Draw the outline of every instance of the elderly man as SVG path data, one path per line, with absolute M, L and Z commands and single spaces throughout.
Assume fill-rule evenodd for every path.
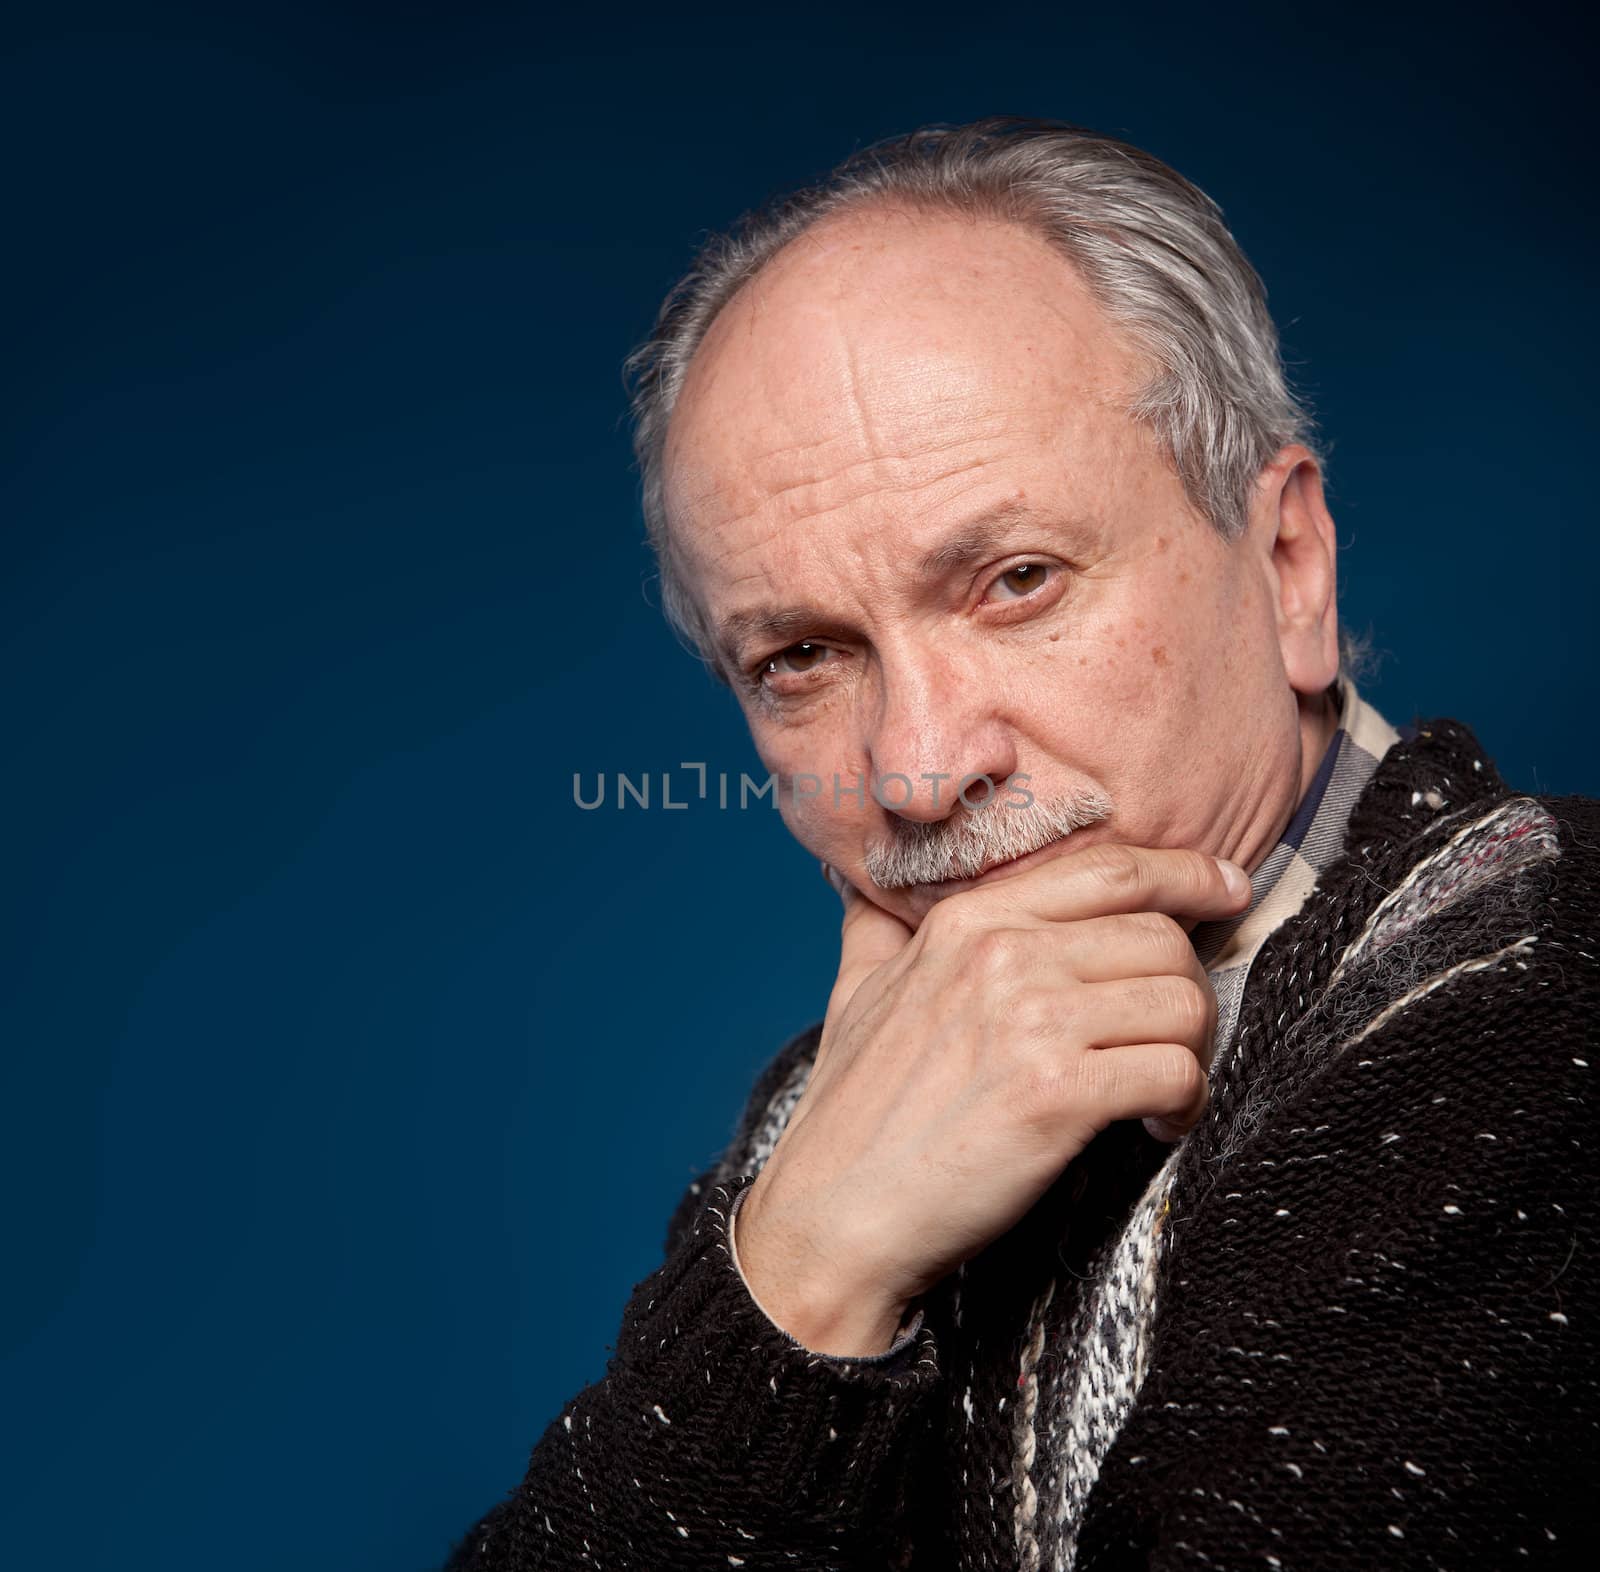
M 1258 280 L 1207 197 L 1149 154 L 1068 125 L 995 121 L 918 133 L 855 156 L 821 184 L 708 245 L 636 359 L 638 447 L 667 610 L 738 697 L 792 834 L 821 861 L 844 901 L 840 970 L 823 1022 L 784 1047 L 757 1085 L 730 1149 L 677 1207 L 663 1264 L 627 1305 L 610 1371 L 552 1422 L 520 1487 L 461 1542 L 454 1566 L 512 1569 L 1512 1566 L 1556 1563 L 1572 1550 L 1596 1423 L 1594 1173 L 1588 1103 L 1600 825 L 1594 802 L 1513 793 L 1469 730 L 1451 719 L 1392 729 L 1341 669 L 1333 521 Z

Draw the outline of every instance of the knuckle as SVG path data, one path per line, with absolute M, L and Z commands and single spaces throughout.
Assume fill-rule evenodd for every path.
M 1126 1051 L 1113 1049 L 1091 1052 L 1075 1065 L 1076 1077 L 1069 1094 L 1080 1109 L 1097 1110 L 1101 1123 L 1115 1118 L 1156 1117 L 1187 1120 L 1206 1100 L 1208 1085 L 1204 1069 L 1192 1049 L 1176 1043 L 1161 1043 Z
M 1028 989 L 1018 993 L 1008 1008 L 1009 1023 L 1027 1040 L 1050 1039 L 1058 1033 L 1063 1013 L 1059 999 L 1046 991 L 1038 989 Z
M 1182 973 L 1193 963 L 1193 952 L 1188 936 L 1179 922 L 1168 914 L 1157 912 L 1134 913 L 1127 919 L 1161 971 Z
M 1138 889 L 1143 882 L 1144 866 L 1139 856 L 1129 847 L 1117 845 L 1104 845 L 1091 849 L 1086 857 L 1090 872 L 1102 886 L 1114 893 L 1120 894 Z
M 1145 1081 L 1150 1071 L 1113 1050 L 1097 1050 L 1084 1055 L 1075 1065 L 1073 1092 L 1075 1100 L 1082 1105 L 1106 1111 L 1107 1117 L 1119 1116 L 1148 1097 L 1149 1088 Z
M 1224 885 L 1219 867 L 1213 858 L 1195 850 L 1185 849 L 1179 853 L 1182 877 L 1197 891 L 1208 893 Z
M 925 916 L 920 925 L 919 934 L 926 942 L 941 946 L 953 944 L 958 941 L 969 926 L 970 913 L 959 895 L 947 897 L 936 903 Z
M 1022 956 L 1024 935 L 1015 929 L 983 928 L 969 934 L 966 939 L 963 953 L 968 969 L 981 977 L 995 981 L 1015 979 Z

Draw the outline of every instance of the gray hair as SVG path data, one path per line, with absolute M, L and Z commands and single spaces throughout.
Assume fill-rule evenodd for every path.
M 931 126 L 873 145 L 850 156 L 823 179 L 749 216 L 704 243 L 686 276 L 667 294 L 650 337 L 627 361 L 645 520 L 660 572 L 662 607 L 670 623 L 722 674 L 703 612 L 680 570 L 668 532 L 662 471 L 667 428 L 689 364 L 717 313 L 780 250 L 825 217 L 870 204 L 916 207 L 1017 223 L 1041 234 L 1066 256 L 1108 316 L 1126 332 L 1152 368 L 1128 412 L 1151 429 L 1197 510 L 1230 542 L 1243 532 L 1258 473 L 1285 443 L 1312 441 L 1311 418 L 1288 386 L 1262 282 L 1226 226 L 1218 204 L 1159 159 L 1128 143 L 1061 122 L 995 116 L 962 126 Z

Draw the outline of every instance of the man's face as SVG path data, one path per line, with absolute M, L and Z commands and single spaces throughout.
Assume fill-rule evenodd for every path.
M 987 776 L 997 788 L 983 815 L 1018 815 L 1005 846 L 1041 849 L 986 876 L 992 880 L 1100 840 L 1198 849 L 1254 866 L 1275 843 L 1303 786 L 1301 713 L 1279 649 L 1282 599 L 1265 505 L 1242 541 L 1226 545 L 1196 511 L 1150 435 L 1125 412 L 1148 370 L 1055 249 L 1019 226 L 877 210 L 824 222 L 782 253 L 720 313 L 694 358 L 671 423 L 665 460 L 669 521 L 687 573 L 713 626 L 726 630 L 725 662 L 792 833 L 880 904 L 913 925 L 965 880 L 879 885 L 884 850 L 915 841 L 938 854 L 961 841 L 974 816 L 955 796 L 963 777 Z M 1104 816 L 1064 839 L 1019 808 L 1021 778 L 1036 801 Z M 879 780 L 884 802 L 854 786 Z

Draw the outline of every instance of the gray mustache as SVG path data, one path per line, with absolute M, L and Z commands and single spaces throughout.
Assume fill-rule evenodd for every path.
M 863 858 L 863 869 L 880 889 L 889 890 L 975 877 L 985 865 L 1021 857 L 1109 817 L 1114 808 L 1109 797 L 1096 789 L 1046 802 L 1038 796 L 1025 808 L 1003 811 L 961 806 L 948 818 L 934 823 L 895 819 L 891 840 L 870 847 Z

